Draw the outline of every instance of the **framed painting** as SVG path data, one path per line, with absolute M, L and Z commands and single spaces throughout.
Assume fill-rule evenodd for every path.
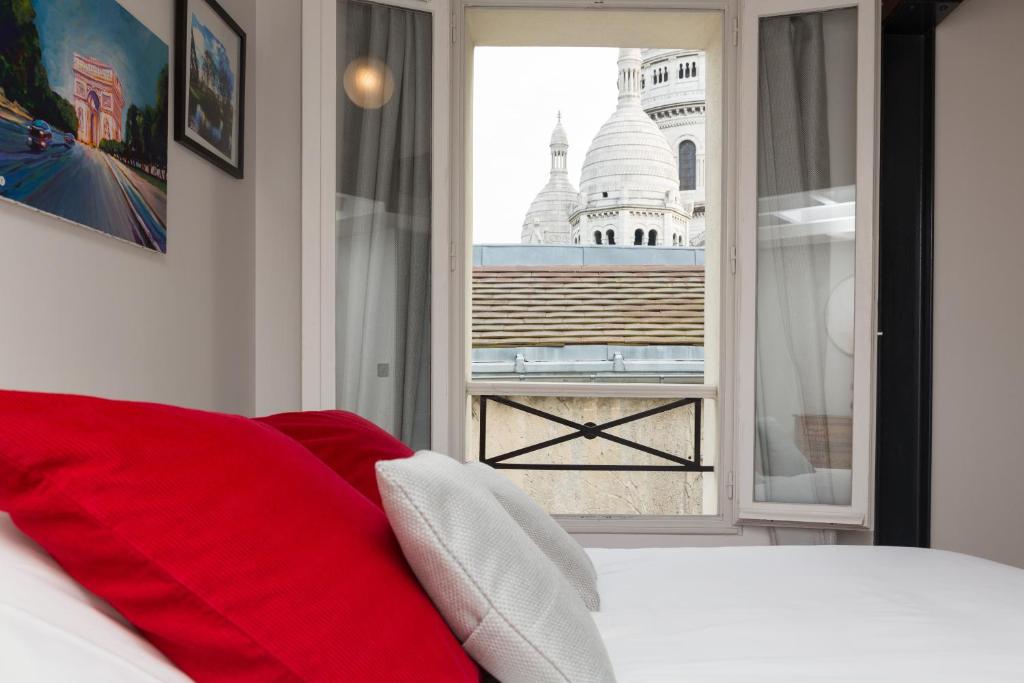
M 235 177 L 242 178 L 243 172 L 246 34 L 215 0 L 177 0 L 177 18 L 175 56 L 175 140 Z
M 167 250 L 168 46 L 114 0 L 0 0 L 0 197 L 161 253 Z

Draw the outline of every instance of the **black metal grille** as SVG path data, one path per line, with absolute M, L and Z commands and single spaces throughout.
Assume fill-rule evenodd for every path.
M 703 400 L 698 398 L 682 399 L 600 424 L 591 422 L 580 423 L 501 396 L 483 396 L 479 396 L 479 460 L 495 468 L 504 469 L 549 470 L 636 471 L 662 471 L 709 472 L 714 470 L 713 466 L 702 464 L 701 445 L 702 412 Z M 486 456 L 487 406 L 489 400 L 573 429 L 571 433 L 490 457 Z M 692 459 L 684 458 L 607 432 L 611 428 L 691 405 L 693 406 L 694 431 L 694 454 Z M 578 438 L 594 439 L 601 438 L 652 455 L 666 462 L 665 464 L 591 464 L 547 463 L 512 461 L 525 455 L 571 441 Z

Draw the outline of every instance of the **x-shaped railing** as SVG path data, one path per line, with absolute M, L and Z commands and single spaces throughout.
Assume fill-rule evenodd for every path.
M 704 472 L 713 471 L 713 466 L 701 464 L 701 428 L 702 398 L 687 398 L 674 401 L 643 411 L 600 424 L 591 422 L 580 423 L 501 396 L 483 396 L 479 396 L 479 460 L 493 467 L 501 469 L 629 471 L 671 471 Z M 490 401 L 557 423 L 576 431 L 488 458 L 486 452 L 487 404 Z M 692 460 L 607 432 L 612 428 L 690 405 L 694 408 L 694 456 Z M 674 464 L 590 464 L 509 462 L 520 456 L 571 441 L 580 438 L 592 439 L 601 438 L 657 457 Z

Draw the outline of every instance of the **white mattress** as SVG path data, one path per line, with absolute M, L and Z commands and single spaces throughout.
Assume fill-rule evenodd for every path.
M 602 609 L 593 615 L 607 645 L 619 682 L 848 681 L 936 682 L 1024 681 L 1024 570 L 958 554 L 933 550 L 853 546 L 588 550 L 598 570 Z

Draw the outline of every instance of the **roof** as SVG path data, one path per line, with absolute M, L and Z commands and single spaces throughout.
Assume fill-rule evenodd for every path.
M 703 265 L 632 266 L 486 266 L 473 268 L 473 314 L 472 335 L 474 348 L 586 345 L 593 344 L 703 346 L 705 277 Z

